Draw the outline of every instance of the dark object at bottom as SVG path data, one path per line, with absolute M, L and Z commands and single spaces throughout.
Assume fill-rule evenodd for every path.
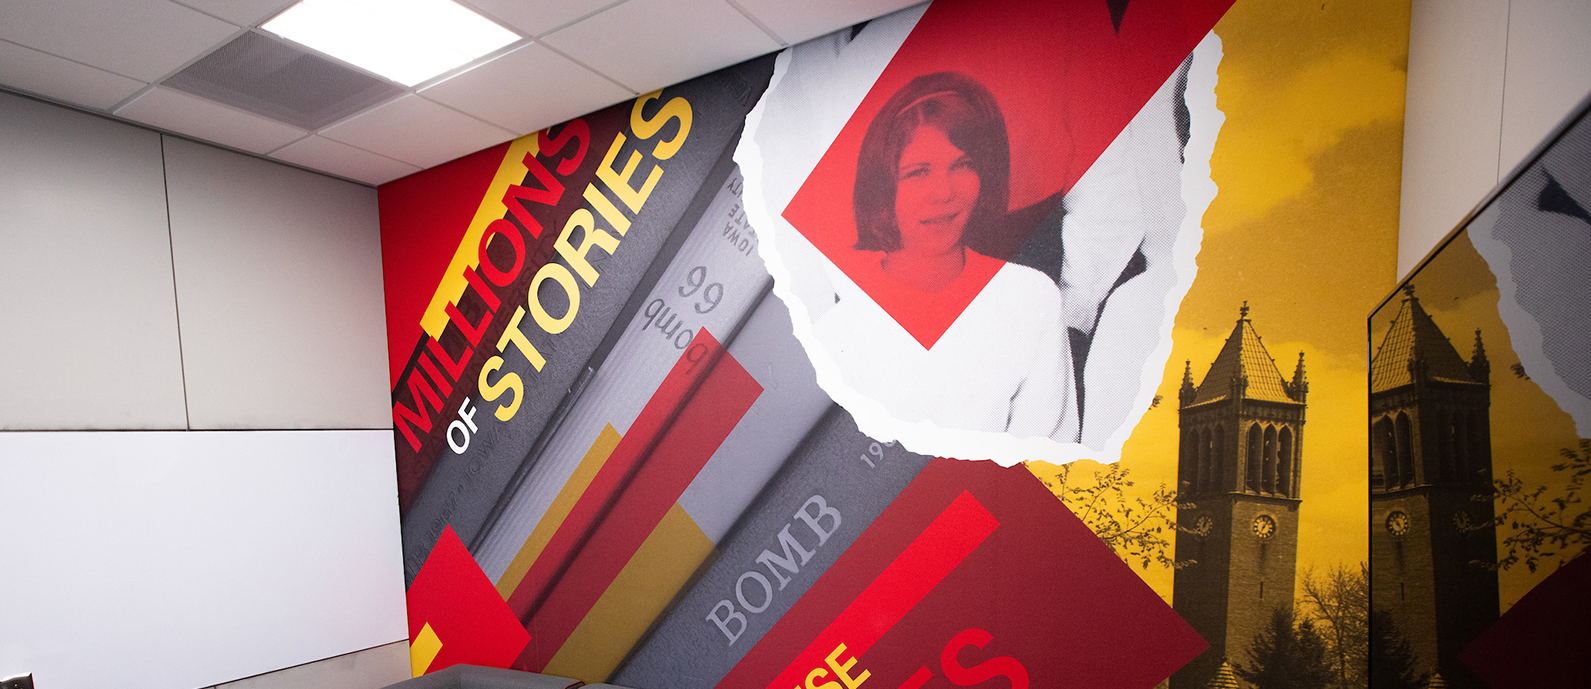
M 1591 676 L 1591 659 L 1585 652 L 1591 645 L 1591 569 L 1591 557 L 1582 555 L 1565 564 L 1530 591 L 1491 627 L 1461 652 L 1460 659 L 1491 686 L 1500 689 L 1548 686 L 1574 686 Z
M 568 689 L 583 685 L 578 680 L 498 668 L 467 665 L 455 665 L 439 671 L 389 685 L 384 689 Z M 12 689 L 8 685 L 2 689 Z

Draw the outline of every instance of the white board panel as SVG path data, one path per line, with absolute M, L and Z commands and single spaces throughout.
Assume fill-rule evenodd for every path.
M 0 675 L 32 671 L 39 686 L 51 689 L 204 687 L 397 641 L 407 636 L 391 431 L 235 431 L 231 432 L 106 432 L 0 433 L 0 558 Z
M 1505 60 L 1508 40 L 1508 0 L 1415 0 L 1412 5 L 1401 188 L 1398 276 L 1406 275 L 1495 186 L 1502 117 Z
M 1527 2 L 1510 3 L 1508 29 L 1506 76 L 1498 170 L 1499 179 L 1505 177 L 1548 135 L 1591 90 L 1591 42 L 1585 39 L 1591 29 L 1591 4 L 1581 0 L 1532 0 Z
M 155 133 L 21 97 L 0 93 L 0 392 L 0 429 L 182 428 L 186 426 L 159 136 Z
M 167 136 L 165 146 L 172 235 L 191 425 L 196 429 L 239 428 L 390 428 L 391 421 L 376 193 L 375 189 Z

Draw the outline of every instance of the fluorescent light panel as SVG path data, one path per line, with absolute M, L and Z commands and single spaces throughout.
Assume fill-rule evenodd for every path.
M 263 25 L 262 29 L 411 87 L 516 41 L 520 36 L 449 0 L 303 0 Z

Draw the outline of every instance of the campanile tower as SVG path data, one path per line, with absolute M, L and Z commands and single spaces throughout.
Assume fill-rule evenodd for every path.
M 1249 663 L 1248 650 L 1256 635 L 1266 627 L 1275 608 L 1291 608 L 1294 600 L 1302 439 L 1308 386 L 1301 352 L 1291 380 L 1283 377 L 1249 319 L 1246 301 L 1235 327 L 1201 383 L 1195 386 L 1189 361 L 1179 394 L 1179 500 L 1176 560 L 1193 562 L 1174 573 L 1174 608 L 1211 646 L 1171 678 L 1173 689 L 1204 689 L 1225 663 Z
M 1395 627 L 1409 643 L 1417 658 L 1416 672 L 1440 674 L 1449 687 L 1484 687 L 1457 659 L 1459 651 L 1498 618 L 1499 594 L 1496 570 L 1486 566 L 1496 562 L 1496 538 L 1493 524 L 1491 443 L 1489 432 L 1490 368 L 1479 330 L 1475 334 L 1471 359 L 1465 362 L 1420 303 L 1409 284 L 1401 305 L 1371 362 L 1370 433 L 1372 607 L 1389 614 Z

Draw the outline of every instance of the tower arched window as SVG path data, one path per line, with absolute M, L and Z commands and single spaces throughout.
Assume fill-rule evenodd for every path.
M 1489 477 L 1482 472 L 1489 469 L 1487 440 L 1484 436 L 1487 429 L 1481 424 L 1478 412 L 1470 412 L 1466 419 L 1466 430 L 1467 472 L 1464 478 L 1465 483 L 1472 483 L 1490 481 Z
M 1196 474 L 1196 458 L 1193 451 L 1196 432 L 1192 430 L 1187 430 L 1182 435 L 1179 451 L 1179 490 L 1191 491 L 1195 489 L 1194 482 Z
M 1471 477 L 1470 462 L 1470 448 L 1466 414 L 1460 412 L 1453 415 L 1452 424 L 1452 441 L 1454 452 L 1455 472 L 1460 483 L 1467 483 Z
M 1213 438 L 1210 430 L 1206 428 L 1201 431 L 1201 445 L 1204 449 L 1207 458 L 1206 469 L 1202 486 L 1203 490 L 1207 492 L 1217 489 L 1217 482 L 1215 477 L 1219 469 L 1218 468 Z
M 1289 497 L 1293 497 L 1294 449 L 1294 441 L 1293 434 L 1290 428 L 1284 426 L 1278 434 L 1278 457 L 1277 492 Z
M 1455 474 L 1452 437 L 1449 431 L 1451 415 L 1444 408 L 1433 411 L 1436 425 L 1438 430 L 1435 436 L 1436 444 L 1435 463 L 1427 463 L 1435 470 L 1430 481 L 1437 482 L 1445 480 L 1451 480 Z
M 1262 431 L 1259 424 L 1252 424 L 1248 433 L 1247 444 L 1244 460 L 1246 473 L 1246 490 L 1256 493 L 1260 491 L 1262 455 Z
M 1224 425 L 1217 425 L 1214 432 L 1212 448 L 1212 472 L 1211 491 L 1222 491 L 1227 490 L 1224 480 L 1224 469 L 1226 465 L 1225 457 L 1226 445 L 1224 430 Z
M 1269 493 L 1277 493 L 1277 434 L 1275 426 L 1267 426 L 1264 432 L 1264 437 L 1262 491 Z
M 1380 480 L 1382 487 L 1386 489 L 1396 488 L 1400 485 L 1394 427 L 1390 418 L 1383 416 L 1374 425 L 1372 432 L 1372 486 L 1376 485 L 1376 481 Z
M 1397 485 L 1402 486 L 1412 484 L 1415 480 L 1415 474 L 1412 453 L 1412 442 L 1409 418 L 1405 412 L 1397 415 L 1395 422 L 1396 440 L 1399 480 Z

